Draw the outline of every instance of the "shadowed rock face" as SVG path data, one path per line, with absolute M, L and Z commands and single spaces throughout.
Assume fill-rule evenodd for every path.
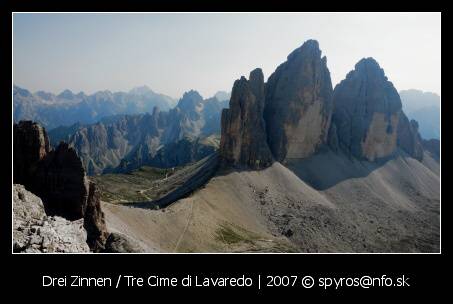
M 286 62 L 280 65 L 270 77 L 266 85 L 266 101 L 264 115 L 266 126 L 268 143 L 273 155 L 276 160 L 281 161 L 292 158 L 304 158 L 314 153 L 320 145 L 326 143 L 332 109 L 332 86 L 329 72 L 326 62 L 326 57 L 321 58 L 321 52 L 317 41 L 309 40 L 289 55 Z
M 341 149 L 347 154 L 359 159 L 372 161 L 393 155 L 398 146 L 415 158 L 422 161 L 423 149 L 416 121 L 410 122 L 402 111 L 402 105 L 398 93 L 376 61 L 372 58 L 363 58 L 333 91 L 325 57 L 321 58 L 321 53 L 317 41 L 309 40 L 289 55 L 287 61 L 280 65 L 264 85 L 261 70 L 252 71 L 249 81 L 243 77 L 235 82 L 230 102 L 230 108 L 222 112 L 222 132 L 220 155 L 224 162 L 235 165 L 240 164 L 253 168 L 265 167 L 272 163 L 272 159 L 284 163 L 292 159 L 300 159 L 308 157 L 316 153 L 322 145 L 327 144 L 336 152 Z
M 82 164 L 74 149 L 70 148 L 67 143 L 61 143 L 56 149 L 49 152 L 38 165 L 38 169 L 34 175 L 34 182 L 26 186 L 34 193 L 41 197 L 46 208 L 46 213 L 50 215 L 58 215 L 70 220 L 82 218 L 85 213 L 88 196 L 88 180 L 83 169 Z
M 280 65 L 265 85 L 263 75 L 260 69 L 252 71 L 248 80 L 243 77 L 234 83 L 229 109 L 223 111 L 221 124 L 222 128 L 220 155 L 224 162 L 235 165 L 239 164 L 254 168 L 260 168 L 269 166 L 273 160 L 282 161 L 293 158 L 303 158 L 311 155 L 317 151 L 318 147 L 326 142 L 332 109 L 332 85 L 325 57 L 321 58 L 321 52 L 317 41 L 309 40 L 289 55 L 286 62 Z
M 100 208 L 100 203 L 95 184 L 90 184 L 84 170 L 80 159 L 73 148 L 62 142 L 55 150 L 48 150 L 48 139 L 44 129 L 35 123 L 27 121 L 14 125 L 14 183 L 22 183 L 30 191 L 40 197 L 43 201 L 47 215 L 54 216 L 60 216 L 72 221 L 84 218 L 84 226 L 87 231 L 88 236 L 87 240 L 88 244 L 93 251 L 99 251 L 107 236 L 103 213 Z
M 250 74 L 249 81 L 244 77 L 235 81 L 232 91 L 232 95 L 230 101 L 230 109 L 223 109 L 221 120 L 221 132 L 220 155 L 223 162 L 232 165 L 244 165 L 253 168 L 259 168 L 268 166 L 272 161 L 272 156 L 266 141 L 266 137 L 265 124 L 263 118 L 263 113 L 265 100 L 264 93 L 264 77 L 261 69 L 255 69 Z
M 89 184 L 88 200 L 87 198 L 85 212 L 83 216 L 84 220 L 84 227 L 87 232 L 87 242 L 89 246 L 93 251 L 98 252 L 103 250 L 105 245 L 106 240 L 108 236 L 107 230 L 105 222 L 104 214 L 101 208 L 100 197 L 100 193 L 95 183 L 91 182 Z
M 29 182 L 30 172 L 35 172 L 37 163 L 45 157 L 50 150 L 50 147 L 47 135 L 45 129 L 38 124 L 30 121 L 22 121 L 18 124 L 14 124 L 13 133 L 14 140 L 13 144 L 14 154 L 13 164 L 14 170 L 14 181 L 18 183 L 25 184 L 31 183 Z
M 388 80 L 383 71 L 375 60 L 371 58 L 366 58 L 357 63 L 354 70 L 349 73 L 344 80 L 336 86 L 333 94 L 334 110 L 332 118 L 333 132 L 330 136 L 338 138 L 338 145 L 347 152 L 360 159 L 373 160 L 391 155 L 395 151 L 397 144 L 397 131 L 402 107 L 400 98 L 392 83 Z
M 423 159 L 423 150 L 422 139 L 418 131 L 419 127 L 417 122 L 414 120 L 409 121 L 405 114 L 401 112 L 400 117 L 398 129 L 398 146 L 411 156 L 416 159 L 420 161 Z

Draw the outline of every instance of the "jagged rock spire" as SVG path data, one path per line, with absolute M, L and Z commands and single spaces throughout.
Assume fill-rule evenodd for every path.
M 267 166 L 272 162 L 272 157 L 266 141 L 265 125 L 263 120 L 264 98 L 264 77 L 261 69 L 256 69 L 251 72 L 248 80 L 244 77 L 235 81 L 230 101 L 229 109 L 223 109 L 221 120 L 221 133 L 220 154 L 223 162 L 228 164 L 237 165 L 244 165 L 253 168 L 259 168 Z

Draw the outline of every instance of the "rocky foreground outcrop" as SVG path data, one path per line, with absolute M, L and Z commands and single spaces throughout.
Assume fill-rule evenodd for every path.
M 45 212 L 44 206 L 40 198 L 25 189 L 24 185 L 14 184 L 13 189 L 13 214 L 14 218 L 13 225 L 13 248 L 14 252 L 25 252 L 30 253 L 51 252 L 89 252 L 90 249 L 86 241 L 87 234 L 84 228 L 84 221 L 81 219 L 74 221 L 70 221 L 58 216 L 47 216 Z
M 103 249 L 107 234 L 104 217 L 100 204 L 99 194 L 95 184 L 89 182 L 81 162 L 74 149 L 69 147 L 67 143 L 61 143 L 54 151 L 48 148 L 48 139 L 44 129 L 37 124 L 30 121 L 22 121 L 14 125 L 14 137 L 13 177 L 14 183 L 23 184 L 25 188 L 41 198 L 47 215 L 52 216 L 60 216 L 71 221 L 83 219 L 83 225 L 87 232 L 86 240 L 92 251 L 99 251 Z
M 222 160 L 225 164 L 236 165 L 244 165 L 256 169 L 270 165 L 272 161 L 272 155 L 268 146 L 264 121 L 263 114 L 265 102 L 264 77 L 261 69 L 256 69 L 251 72 L 248 80 L 244 77 L 235 81 L 232 91 L 230 102 L 230 109 L 223 109 L 221 120 L 222 130 L 220 148 L 220 155 Z

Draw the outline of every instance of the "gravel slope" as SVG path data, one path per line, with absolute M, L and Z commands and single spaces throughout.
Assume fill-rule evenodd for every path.
M 325 152 L 304 160 L 290 160 L 285 166 L 276 162 L 269 168 L 259 171 L 221 171 L 206 184 L 186 198 L 182 199 L 162 210 L 104 203 L 103 207 L 109 229 L 126 234 L 147 245 L 150 251 L 175 252 L 439 252 L 439 192 L 440 188 L 438 164 L 435 160 L 425 159 L 430 168 L 402 153 L 393 159 L 376 164 L 354 160 L 331 152 Z

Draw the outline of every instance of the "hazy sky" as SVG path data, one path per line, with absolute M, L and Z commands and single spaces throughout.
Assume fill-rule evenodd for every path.
M 440 13 L 418 14 L 409 13 L 339 14 L 266 13 L 192 14 L 15 14 L 13 18 L 14 59 L 13 63 L 14 83 L 32 91 L 43 90 L 57 93 L 67 88 L 75 92 L 92 93 L 99 90 L 127 91 L 136 86 L 147 85 L 155 91 L 179 98 L 185 90 L 196 89 L 205 97 L 211 96 L 218 90 L 230 91 L 234 80 L 257 67 L 262 67 L 266 79 L 280 63 L 284 62 L 288 54 L 308 39 L 318 39 L 322 53 L 326 56 L 334 87 L 352 69 L 357 61 L 364 57 L 374 57 L 398 90 L 413 88 L 440 93 L 441 54 Z

